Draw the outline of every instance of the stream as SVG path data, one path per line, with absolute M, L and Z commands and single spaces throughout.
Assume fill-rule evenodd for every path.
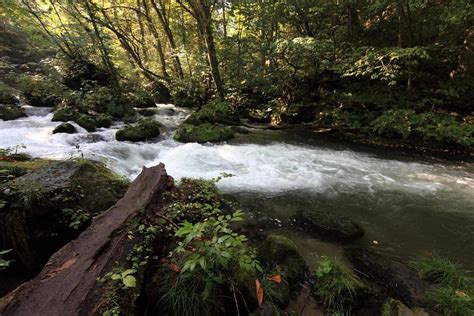
M 219 186 L 225 193 L 233 196 L 256 217 L 288 218 L 300 209 L 322 210 L 350 217 L 364 228 L 366 235 L 356 243 L 371 247 L 406 260 L 420 255 L 435 253 L 460 263 L 471 270 L 474 266 L 474 164 L 467 162 L 453 162 L 416 154 L 409 154 L 342 143 L 324 136 L 301 131 L 285 131 L 253 130 L 248 134 L 238 135 L 235 140 L 220 145 L 181 144 L 172 139 L 173 132 L 188 114 L 186 110 L 169 105 L 157 105 L 155 118 L 164 124 L 163 134 L 155 142 L 147 143 L 120 142 L 115 140 L 115 133 L 121 124 L 89 134 L 77 125 L 78 134 L 52 134 L 53 129 L 61 122 L 51 122 L 52 114 L 49 109 L 24 106 L 29 117 L 11 121 L 0 121 L 0 148 L 13 147 L 22 144 L 27 147 L 18 150 L 38 157 L 54 159 L 81 157 L 102 161 L 116 172 L 132 179 L 139 174 L 142 166 L 151 166 L 161 162 L 165 163 L 168 173 L 176 179 L 187 177 L 213 178 L 224 172 L 235 175 L 219 182 Z M 293 238 L 306 258 L 323 254 L 337 256 L 341 249 L 304 235 L 290 232 L 286 226 L 280 228 Z

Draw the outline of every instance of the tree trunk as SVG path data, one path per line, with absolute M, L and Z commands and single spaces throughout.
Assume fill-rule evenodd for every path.
M 169 44 L 171 49 L 172 57 L 176 74 L 181 80 L 184 76 L 180 59 L 177 53 L 177 46 L 174 37 L 173 33 L 168 22 L 166 18 L 166 12 L 164 6 L 158 6 L 155 0 L 151 0 L 152 7 L 153 7 L 156 13 L 164 31 Z
M 97 279 L 103 277 L 120 263 L 126 263 L 131 248 L 140 242 L 139 238 L 127 239 L 128 229 L 132 223 L 139 221 L 152 211 L 151 207 L 162 192 L 168 189 L 172 183 L 167 175 L 164 164 L 150 168 L 144 168 L 142 172 L 131 185 L 124 197 L 108 210 L 94 219 L 90 227 L 83 232 L 77 239 L 67 244 L 52 256 L 39 275 L 30 281 L 25 283 L 9 294 L 0 299 L 0 315 L 5 316 L 13 315 L 18 316 L 45 315 L 52 316 L 75 315 L 90 315 L 99 313 L 100 304 L 108 290 Z

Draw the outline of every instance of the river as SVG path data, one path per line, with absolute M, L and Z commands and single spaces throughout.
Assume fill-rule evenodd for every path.
M 186 110 L 169 105 L 157 105 L 155 117 L 166 127 L 158 140 L 148 143 L 116 142 L 114 135 L 120 124 L 90 134 L 76 125 L 79 134 L 52 134 L 52 130 L 60 123 L 51 121 L 52 115 L 48 109 L 25 107 L 29 117 L 11 121 L 0 121 L 0 148 L 13 147 L 22 144 L 27 148 L 18 150 L 43 158 L 62 159 L 81 156 L 102 161 L 115 171 L 131 179 L 137 176 L 143 166 L 151 166 L 161 162 L 165 163 L 168 173 L 177 179 L 184 177 L 213 178 L 224 172 L 235 175 L 220 181 L 219 188 L 238 199 L 243 207 L 255 216 L 287 218 L 300 209 L 322 210 L 350 217 L 365 229 L 366 234 L 358 243 L 406 259 L 435 252 L 473 269 L 474 255 L 474 164 L 467 162 L 453 162 L 420 155 L 403 153 L 345 144 L 311 132 L 254 130 L 227 143 L 218 145 L 182 144 L 175 141 L 171 137 L 176 127 L 187 115 Z M 300 246 L 300 250 L 306 255 L 317 251 L 328 252 L 327 245 L 303 235 L 290 233 Z

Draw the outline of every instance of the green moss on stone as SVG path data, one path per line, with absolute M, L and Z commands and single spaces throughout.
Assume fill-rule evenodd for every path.
M 160 129 L 161 125 L 158 121 L 151 119 L 143 119 L 132 125 L 124 128 L 117 131 L 116 135 L 116 139 L 120 141 L 130 141 L 135 142 L 144 141 L 160 136 Z
M 192 114 L 185 122 L 186 124 L 199 125 L 205 123 L 216 123 L 228 125 L 233 125 L 240 124 L 240 121 L 236 113 L 228 102 L 216 99 L 210 102 L 205 105 L 198 111 Z
M 179 127 L 175 134 L 174 139 L 178 141 L 186 143 L 195 142 L 199 143 L 214 142 L 220 142 L 228 140 L 234 138 L 234 132 L 227 128 L 219 126 L 206 123 L 206 124 L 197 125 L 197 126 L 185 124 Z

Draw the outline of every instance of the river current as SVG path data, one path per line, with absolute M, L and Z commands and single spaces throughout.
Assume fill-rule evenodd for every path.
M 131 179 L 137 176 L 143 166 L 151 166 L 161 162 L 165 163 L 168 173 L 177 179 L 184 177 L 214 178 L 224 172 L 235 175 L 218 183 L 223 191 L 236 197 L 245 209 L 252 210 L 253 215 L 285 218 L 304 208 L 327 211 L 350 217 L 359 223 L 366 231 L 366 236 L 357 243 L 385 251 L 405 259 L 434 252 L 464 264 L 468 268 L 474 268 L 474 173 L 473 163 L 452 162 L 419 155 L 396 153 L 385 150 L 373 150 L 345 144 L 305 132 L 296 132 L 253 130 L 225 144 L 182 144 L 173 140 L 172 135 L 176 127 L 187 115 L 186 110 L 169 105 L 157 105 L 155 118 L 166 126 L 161 136 L 155 142 L 141 143 L 120 142 L 115 140 L 115 133 L 121 124 L 89 133 L 75 124 L 79 134 L 52 134 L 53 129 L 60 123 L 51 121 L 52 115 L 48 109 L 26 107 L 29 117 L 11 121 L 0 121 L 0 148 L 25 145 L 18 150 L 41 158 L 62 159 L 73 157 L 83 157 L 102 161 L 115 171 Z M 299 244 L 305 245 L 305 236 L 300 237 Z M 317 251 L 309 248 L 300 251 Z

